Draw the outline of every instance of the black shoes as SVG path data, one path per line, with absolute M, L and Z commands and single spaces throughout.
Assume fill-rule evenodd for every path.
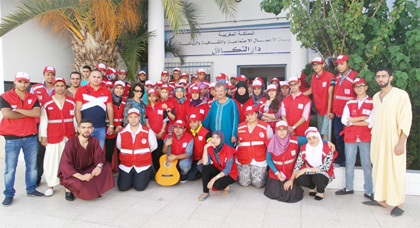
M 395 217 L 400 216 L 404 213 L 404 212 L 405 211 L 400 208 L 396 206 L 396 207 L 393 208 L 390 214 L 390 215 Z
M 65 192 L 65 199 L 68 201 L 73 201 L 74 199 L 74 194 L 71 192 Z
M 337 195 L 341 195 L 354 194 L 354 190 L 346 190 L 346 188 L 339 190 L 334 193 Z
M 5 197 L 5 198 L 2 203 L 3 206 L 6 207 L 10 206 L 11 205 L 13 201 L 13 197 Z
M 373 193 L 371 194 L 366 194 L 365 192 L 364 197 L 366 198 L 373 201 L 374 199 L 374 194 Z
M 365 205 L 372 206 L 379 206 L 384 207 L 375 200 L 369 200 L 371 201 L 367 201 L 361 202 Z
M 36 190 L 35 190 L 31 193 L 27 193 L 27 196 L 36 197 L 42 197 L 46 196 L 42 193 Z

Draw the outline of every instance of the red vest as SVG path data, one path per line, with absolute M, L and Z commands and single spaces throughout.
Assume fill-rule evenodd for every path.
M 120 133 L 121 137 L 121 149 L 119 157 L 120 157 L 121 164 L 127 167 L 133 167 L 131 166 L 140 167 L 148 166 L 152 164 L 152 160 L 151 153 L 148 141 L 149 132 L 149 128 L 142 125 L 142 129 L 135 137 L 134 144 L 131 132 L 127 130 L 130 126 L 125 127 Z
M 179 104 L 176 100 L 174 103 L 175 109 L 176 120 L 180 119 L 186 122 L 187 118 L 187 111 L 189 107 L 190 102 L 186 98 L 183 104 Z M 187 126 L 187 129 L 189 129 L 189 126 Z
M 332 110 L 337 116 L 341 117 L 343 113 L 343 110 L 347 101 L 351 100 L 355 98 L 355 94 L 353 88 L 353 83 L 354 79 L 358 76 L 358 72 L 352 70 L 351 71 L 344 81 L 340 84 L 342 77 L 341 75 L 337 75 L 335 80 L 334 93 L 333 99 Z
M 178 155 L 185 154 L 186 148 L 188 143 L 192 140 L 193 140 L 193 136 L 188 132 L 184 132 L 183 136 L 178 140 L 174 133 L 172 134 L 173 142 L 171 146 L 171 154 Z
M 124 108 L 126 103 L 126 99 L 124 98 L 123 97 L 119 108 L 114 104 L 113 103 L 114 120 L 114 124 L 115 128 L 122 125 L 124 118 Z M 109 139 L 116 138 L 118 134 L 114 134 L 110 135 L 106 134 L 106 138 Z M 106 123 L 108 127 L 109 125 L 109 120 L 106 120 Z
M 344 129 L 344 141 L 348 143 L 354 143 L 357 141 L 357 137 L 359 137 L 360 141 L 363 142 L 370 142 L 371 140 L 371 129 L 367 126 L 345 126 Z M 352 117 L 369 116 L 373 109 L 373 103 L 372 98 L 368 97 L 363 103 L 360 108 L 359 110 L 358 105 L 358 103 L 357 98 L 353 100 L 347 102 L 347 105 L 349 109 L 350 115 L 349 117 Z
M 251 133 L 248 131 L 248 127 L 247 122 L 242 122 L 244 123 L 239 124 L 238 128 L 237 133 L 239 140 L 239 145 L 237 148 L 237 158 L 240 164 L 245 165 L 250 163 L 254 158 L 257 162 L 261 162 L 266 160 L 266 146 L 265 142 L 267 141 L 267 128 L 268 124 L 258 119 L 258 123 Z
M 168 99 L 164 101 L 160 100 L 161 103 L 162 101 L 162 105 L 165 104 L 166 104 L 168 108 L 172 113 L 172 111 L 175 107 L 174 103 L 172 99 L 168 98 Z M 165 132 L 164 135 L 162 135 L 162 138 L 164 138 L 164 136 L 165 134 L 165 137 L 168 132 L 169 126 L 172 125 L 173 125 L 174 121 L 172 120 L 168 117 L 169 121 L 167 125 L 166 126 Z
M 165 110 L 162 108 L 162 104 L 160 100 L 159 100 L 152 109 L 151 103 L 149 103 L 146 107 L 146 113 L 150 127 L 155 133 L 156 134 L 160 133 L 162 129 L 163 123 L 163 118 Z M 165 138 L 166 134 L 167 133 L 163 133 L 161 139 Z
M 317 111 L 319 115 L 326 115 L 328 111 L 328 91 L 334 76 L 333 74 L 324 70 L 320 77 L 318 79 L 316 72 L 312 77 L 311 82 L 311 86 L 313 94 L 314 103 Z
M 269 124 L 273 131 L 275 131 L 275 126 L 278 121 L 263 121 Z M 266 102 L 264 102 L 264 104 L 260 106 L 259 113 L 265 113 Z M 275 114 L 273 110 L 270 108 L 269 108 L 267 113 L 270 114 Z
M 50 96 L 47 91 L 43 84 L 44 83 L 41 83 L 33 85 L 33 92 L 38 98 L 38 102 L 39 100 L 40 105 L 44 106 L 45 102 L 50 98 Z M 51 96 L 55 94 L 55 92 L 53 89 Z
M 220 164 L 218 163 L 213 150 L 213 147 L 208 147 L 207 151 L 211 158 L 213 162 L 212 164 L 220 171 L 222 171 L 225 167 L 226 161 L 233 157 L 233 160 L 231 170 L 229 174 L 229 176 L 233 178 L 235 180 L 237 180 L 238 174 L 237 165 L 236 167 L 235 158 L 236 150 L 228 145 L 224 144 L 222 149 L 219 153 Z
M 126 99 L 128 98 L 131 87 L 131 84 L 127 82 L 125 82 L 125 86 L 122 97 Z
M 300 149 L 304 163 L 301 168 L 301 169 L 308 168 L 313 168 L 306 160 L 306 145 L 308 144 L 303 144 Z M 322 140 L 323 145 L 323 149 L 322 160 L 323 161 L 330 151 L 328 144 L 323 141 Z M 327 174 L 332 178 L 334 178 L 334 170 L 333 163 L 332 161 L 329 170 L 328 168 Z M 333 161 L 336 156 L 337 156 L 337 152 L 334 152 L 334 154 Z
M 284 152 L 278 156 L 273 155 L 272 153 L 272 159 L 275 166 L 279 172 L 283 172 L 287 179 L 291 178 L 296 161 L 297 156 L 299 152 L 299 148 L 297 136 L 290 136 L 290 139 L 288 147 L 285 152 Z M 269 172 L 269 177 L 273 179 L 278 179 L 274 172 L 270 169 Z M 270 143 L 271 139 L 267 142 L 267 146 Z
M 292 126 L 299 121 L 302 117 L 305 105 L 309 103 L 311 106 L 311 100 L 306 96 L 301 93 L 301 94 L 297 96 L 293 100 L 293 95 L 288 96 L 283 99 L 284 107 L 286 111 L 286 115 L 287 121 L 289 126 Z M 294 130 L 295 134 L 298 136 L 305 136 L 305 132 L 309 126 L 310 119 L 307 119 L 306 121 Z
M 32 117 L 26 117 L 18 119 L 8 119 L 3 117 L 0 123 L 0 135 L 11 135 L 21 137 L 37 134 L 37 123 L 36 118 Z M 20 109 L 31 110 L 36 102 L 37 100 L 37 96 L 28 92 L 25 92 L 25 96 L 23 102 L 15 91 L 15 87 L 13 89 L 6 92 L 1 95 L 5 101 L 9 103 L 12 109 Z
M 208 113 L 209 109 L 209 107 L 206 102 L 204 102 L 195 107 L 190 104 L 188 107 L 186 117 L 187 115 L 187 119 L 189 118 L 191 114 L 196 114 L 199 118 L 202 122 Z M 189 123 L 188 121 L 187 125 Z
M 199 130 L 195 136 L 194 135 L 193 160 L 198 160 L 202 159 L 203 149 L 207 142 L 206 140 L 206 136 L 209 132 L 208 130 L 201 125 L 200 124 Z
M 66 97 L 63 107 L 61 110 L 59 108 L 52 98 L 53 97 L 49 97 L 45 102 L 44 107 L 47 114 L 48 119 L 47 134 L 48 143 L 55 144 L 59 143 L 66 137 L 69 139 L 75 135 L 74 120 L 75 114 L 74 116 L 75 104 L 74 99 L 70 97 Z
M 251 106 L 255 105 L 254 104 L 254 102 L 250 97 L 249 100 L 244 103 L 245 104 L 240 104 L 239 102 L 235 100 L 236 104 L 238 108 L 239 119 L 239 123 L 241 123 L 245 121 L 246 119 L 246 117 L 244 113 L 246 109 L 246 107 Z
M 263 97 L 262 98 L 258 104 L 257 103 L 256 110 L 260 110 L 263 105 L 264 107 L 265 102 L 266 104 L 267 98 Z M 254 104 L 255 106 L 255 103 Z

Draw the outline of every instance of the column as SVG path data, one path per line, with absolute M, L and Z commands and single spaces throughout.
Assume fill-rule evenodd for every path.
M 156 81 L 160 80 L 160 75 L 164 67 L 165 57 L 164 29 L 164 12 L 161 0 L 153 0 L 148 2 L 148 31 L 154 33 L 148 40 L 148 71 L 147 73 L 149 80 Z
M 0 39 L 0 94 L 4 93 L 4 75 L 3 58 L 3 51 L 2 47 L 3 41 L 1 36 Z M 2 3 L 0 1 L 0 24 L 2 20 L 1 9 L 1 5 Z
M 296 76 L 301 70 L 305 68 L 305 65 L 309 62 L 308 57 L 308 50 L 299 46 L 301 46 L 301 42 L 296 40 L 296 36 L 292 34 L 290 40 L 290 63 L 288 66 L 287 73 L 288 73 L 286 78 L 288 78 Z

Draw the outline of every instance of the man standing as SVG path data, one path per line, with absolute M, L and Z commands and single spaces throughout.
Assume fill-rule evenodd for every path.
M 358 74 L 357 72 L 351 69 L 348 63 L 349 59 L 347 55 L 339 55 L 335 63 L 337 65 L 337 69 L 339 73 L 335 78 L 335 82 L 333 100 L 333 105 L 332 110 L 335 115 L 333 121 L 334 132 L 336 140 L 336 148 L 338 155 L 333 162 L 341 166 L 345 166 L 346 156 L 345 156 L 343 135 L 339 133 L 343 131 L 344 126 L 341 120 L 343 112 L 344 107 L 348 101 L 355 98 L 355 94 L 353 88 L 353 83 Z
M 205 80 L 206 74 L 206 73 L 205 69 L 201 68 L 197 71 L 197 78 L 196 83 L 200 85 L 200 83 L 205 83 L 208 87 L 210 84 L 211 83 Z
M 308 96 L 313 94 L 313 98 L 314 102 L 317 112 L 317 120 L 318 128 L 323 139 L 328 139 L 329 135 L 329 120 L 333 118 L 334 114 L 332 112 L 332 102 L 334 86 L 335 83 L 333 74 L 329 72 L 324 70 L 325 64 L 324 60 L 320 57 L 315 57 L 310 64 L 311 64 L 315 72 L 312 76 L 311 83 L 311 88 L 302 94 Z
M 291 89 L 292 93 L 288 96 L 283 99 L 281 107 L 282 120 L 287 122 L 289 126 L 288 125 L 289 134 L 299 136 L 305 136 L 305 132 L 309 126 L 310 118 L 311 100 L 300 92 L 300 85 L 301 83 L 298 78 L 294 77 L 289 80 L 289 85 Z
M 91 134 L 98 139 L 100 144 L 101 148 L 104 148 L 104 144 L 106 136 L 106 134 L 113 134 L 114 128 L 114 115 L 113 110 L 111 93 L 105 88 L 101 86 L 102 77 L 102 73 L 98 70 L 92 70 L 90 77 L 90 82 L 88 85 L 80 87 L 77 92 L 75 96 L 76 104 L 75 114 L 77 122 L 80 123 L 81 119 L 87 118 L 92 120 L 93 126 L 95 128 Z M 110 126 L 106 130 L 106 122 L 105 124 L 106 114 L 108 116 Z
M 81 86 L 87 85 L 90 81 L 89 77 L 92 70 L 91 67 L 86 65 L 87 66 L 83 66 L 82 70 L 83 78 L 81 82 Z
M 178 68 L 174 68 L 173 73 L 173 77 L 172 81 L 171 79 L 169 83 L 174 86 L 177 84 L 179 84 L 180 79 L 181 75 L 181 70 Z
M 81 83 L 81 74 L 79 72 L 75 71 L 70 74 L 70 81 L 71 85 L 67 90 L 66 95 L 74 98 L 74 97 L 76 93 L 78 88 L 80 87 Z
M 209 111 L 202 123 L 204 127 L 212 132 L 218 130 L 222 131 L 225 136 L 224 143 L 232 147 L 233 147 L 235 142 L 237 142 L 237 129 L 239 122 L 239 115 L 238 108 L 234 100 L 230 98 L 226 97 L 226 84 L 218 82 L 215 86 L 217 100 L 213 102 Z
M 4 173 L 5 188 L 4 192 L 5 198 L 1 205 L 8 206 L 12 203 L 16 191 L 14 190 L 15 174 L 21 148 L 24 155 L 26 170 L 25 175 L 26 191 L 28 196 L 45 196 L 36 190 L 37 172 L 37 166 L 36 162 L 38 145 L 37 134 L 37 124 L 36 117 L 40 117 L 40 106 L 36 95 L 27 92 L 30 79 L 29 75 L 25 72 L 18 72 L 15 76 L 14 83 L 16 87 L 11 90 L 6 92 L 0 96 L 0 106 L 3 117 L 0 123 L 0 135 L 5 136 L 5 175 Z
M 186 131 L 185 121 L 177 119 L 174 124 L 174 132 L 165 139 L 165 143 L 162 151 L 165 155 L 169 150 L 169 155 L 167 158 L 167 163 L 172 162 L 176 159 L 179 160 L 179 165 L 181 177 L 181 184 L 187 180 L 187 174 L 191 168 L 192 163 L 191 156 L 193 155 L 194 139 L 192 135 Z
M 46 66 L 43 71 L 44 82 L 32 86 L 30 92 L 36 95 L 41 106 L 45 104 L 45 100 L 46 100 L 56 93 L 55 92 L 53 86 L 53 82 L 55 78 L 56 72 L 55 68 L 54 68 L 50 66 Z M 38 172 L 37 173 L 38 177 L 37 182 L 37 186 L 40 184 L 42 175 L 43 175 L 43 164 L 45 153 L 46 148 L 39 142 L 38 142 L 37 165 Z M 40 119 L 39 118 L 36 118 L 38 125 L 40 121 Z
M 143 85 L 145 85 L 146 80 L 147 76 L 145 71 L 140 71 L 138 74 L 139 83 Z
M 126 99 L 128 98 L 130 90 L 131 90 L 131 85 L 126 79 L 126 77 L 127 73 L 125 69 L 122 69 L 119 71 L 115 73 L 118 74 L 118 80 L 120 80 L 125 83 L 124 91 L 122 97 Z
M 105 157 L 98 140 L 90 135 L 94 129 L 92 122 L 88 119 L 81 119 L 78 129 L 79 135 L 71 138 L 67 142 L 64 149 L 59 166 L 58 175 L 61 184 L 66 188 L 65 195 L 65 199 L 73 202 L 75 194 L 78 198 L 85 200 L 95 199 L 114 187 L 114 181 L 112 175 L 112 169 L 110 164 L 105 161 Z
M 62 78 L 56 78 L 53 83 L 55 92 L 55 95 L 48 99 L 41 110 L 41 120 L 39 130 L 39 135 L 41 138 L 41 144 L 46 147 L 44 162 L 45 177 L 48 187 L 48 188 L 45 192 L 45 196 L 52 196 L 54 193 L 53 187 L 59 184 L 59 180 L 57 176 L 58 169 L 61 157 L 65 144 L 69 138 L 73 137 L 75 133 L 74 109 L 75 107 L 74 99 L 65 95 L 66 87 L 66 81 Z
M 121 152 L 119 155 L 121 162 L 119 166 L 119 173 L 117 186 L 120 191 L 125 191 L 132 187 L 139 191 L 143 191 L 148 185 L 151 176 L 153 175 L 152 160 L 151 152 L 157 148 L 157 141 L 154 132 L 150 129 L 140 124 L 140 113 L 138 109 L 134 108 L 128 110 L 128 117 L 129 125 L 119 132 L 117 138 L 117 147 Z
M 346 187 L 335 192 L 336 195 L 354 194 L 353 188 L 354 168 L 356 161 L 357 150 L 359 149 L 361 162 L 364 175 L 364 186 L 365 192 L 364 196 L 373 201 L 372 164 L 371 166 L 370 151 L 371 131 L 373 119 L 373 103 L 372 98 L 369 97 L 366 92 L 368 88 L 366 81 L 362 78 L 356 78 L 354 81 L 354 90 L 358 98 L 348 101 L 346 105 L 345 105 L 341 119 L 343 125 L 345 125 L 344 130 L 345 153 L 346 161 L 345 167 L 346 173 Z
M 406 185 L 405 181 L 406 171 L 406 142 L 409 135 L 412 121 L 412 111 L 409 96 L 406 92 L 391 85 L 393 78 L 391 70 L 385 68 L 377 70 L 375 79 L 381 90 L 375 94 L 373 98 L 374 118 L 372 131 L 371 152 L 371 158 L 373 167 L 372 174 L 375 191 L 374 201 L 367 201 L 363 204 L 372 205 L 380 205 L 384 207 L 390 206 L 394 207 L 391 212 L 391 216 L 401 216 L 404 212 L 402 208 L 405 198 Z

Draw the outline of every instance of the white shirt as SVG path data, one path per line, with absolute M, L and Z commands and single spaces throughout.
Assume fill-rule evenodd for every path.
M 126 126 L 117 136 L 117 140 L 116 145 L 119 150 L 121 150 L 121 132 L 126 131 L 130 132 L 132 134 L 133 144 L 134 144 L 136 137 L 137 134 L 143 129 L 141 124 L 139 124 L 139 127 L 135 133 L 132 132 L 130 125 Z M 157 147 L 157 142 L 156 137 L 154 133 L 150 128 L 148 134 L 148 139 L 149 147 L 151 152 L 150 153 L 156 149 Z M 128 167 L 121 164 L 120 163 L 119 167 L 123 172 L 129 173 L 132 168 L 134 167 L 137 173 L 139 173 L 148 169 L 151 165 L 140 167 L 136 167 L 134 166 Z

